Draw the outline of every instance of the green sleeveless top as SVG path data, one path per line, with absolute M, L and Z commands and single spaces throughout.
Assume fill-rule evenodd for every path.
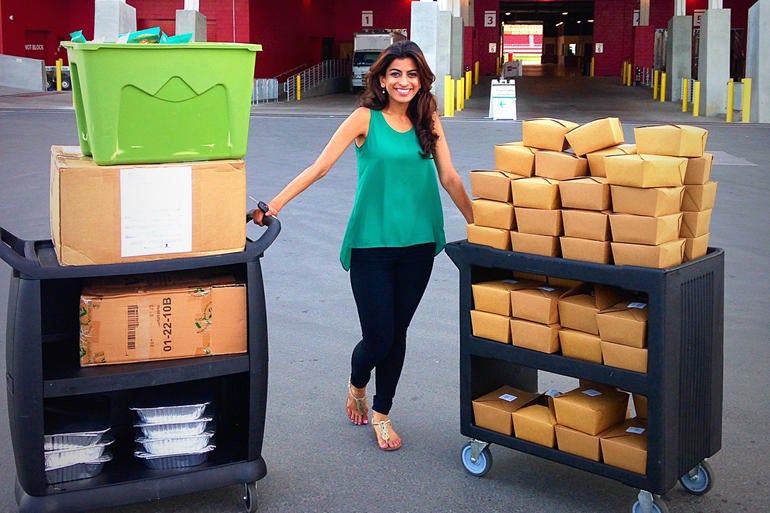
M 391 128 L 380 111 L 372 109 L 368 134 L 362 146 L 356 148 L 358 171 L 357 192 L 341 248 L 340 259 L 343 269 L 350 270 L 351 248 L 400 247 L 432 242 L 436 244 L 435 255 L 442 250 L 446 242 L 443 225 L 443 212 L 439 194 L 436 168 L 433 159 L 423 159 L 419 153 L 421 149 L 414 128 L 402 133 Z

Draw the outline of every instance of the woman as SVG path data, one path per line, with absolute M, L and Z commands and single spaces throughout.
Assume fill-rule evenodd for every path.
M 452 161 L 444 132 L 437 113 L 435 98 L 430 92 L 434 77 L 418 45 L 410 41 L 399 41 L 385 50 L 371 67 L 359 107 L 341 124 L 316 160 L 296 177 L 272 200 L 254 211 L 254 222 L 262 224 L 263 215 L 275 216 L 288 202 L 326 174 L 349 146 L 355 142 L 358 167 L 358 183 L 356 197 L 344 237 L 340 257 L 343 268 L 348 271 L 362 329 L 362 339 L 353 349 L 346 405 L 348 419 L 357 426 L 369 424 L 366 388 L 374 369 L 376 381 L 372 420 L 379 447 L 384 450 L 398 450 L 403 442 L 393 427 L 389 415 L 404 361 L 407 329 L 429 281 L 434 258 L 444 247 L 443 215 L 436 176 L 468 223 L 473 221 L 471 203 Z

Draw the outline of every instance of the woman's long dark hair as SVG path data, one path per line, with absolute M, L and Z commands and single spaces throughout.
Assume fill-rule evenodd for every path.
M 394 59 L 412 58 L 416 64 L 420 85 L 420 89 L 415 97 L 410 101 L 407 111 L 408 116 L 414 126 L 422 150 L 420 153 L 423 158 L 432 158 L 435 150 L 438 137 L 434 131 L 433 113 L 437 110 L 436 99 L 430 91 L 435 78 L 421 50 L 417 44 L 408 40 L 403 40 L 395 43 L 382 51 L 376 62 L 372 64 L 366 78 L 366 87 L 359 100 L 360 105 L 376 110 L 381 110 L 387 106 L 389 99 L 380 86 L 379 78 L 385 75 L 388 68 Z

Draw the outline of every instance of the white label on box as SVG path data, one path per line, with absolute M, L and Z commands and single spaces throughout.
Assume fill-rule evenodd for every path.
M 548 292 L 552 292 L 556 289 L 552 287 L 542 286 L 543 287 L 538 287 L 539 290 L 542 290 Z
M 512 402 L 516 400 L 517 398 L 517 396 L 510 394 L 504 394 L 500 396 L 499 395 L 499 399 L 509 402 Z
M 505 279 L 504 278 L 503 283 L 512 284 L 517 284 L 518 282 L 518 280 L 512 279 Z
M 602 393 L 596 390 L 592 389 L 589 389 L 582 392 L 582 393 L 590 397 L 594 397 L 602 395 Z
M 626 429 L 626 432 L 634 434 L 638 434 L 640 435 L 644 433 L 645 432 L 645 428 L 637 427 L 633 427 L 633 426 Z
M 544 395 L 551 397 L 557 397 L 561 395 L 561 392 L 558 390 L 553 388 L 546 391 Z
M 633 302 L 628 304 L 628 308 L 642 309 L 646 308 L 647 304 L 642 302 Z
M 121 256 L 125 257 L 186 252 L 192 252 L 192 169 L 189 165 L 176 167 L 132 168 L 120 169 L 121 233 Z

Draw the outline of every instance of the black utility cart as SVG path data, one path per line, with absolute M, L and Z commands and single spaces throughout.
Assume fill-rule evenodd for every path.
M 499 250 L 458 240 L 446 245 L 446 252 L 459 269 L 460 287 L 460 394 L 461 432 L 472 439 L 462 450 L 462 462 L 469 473 L 480 476 L 488 471 L 493 461 L 489 445 L 494 443 L 614 479 L 640 490 L 638 499 L 632 506 L 632 513 L 667 513 L 667 507 L 660 497 L 679 481 L 691 494 L 704 494 L 711 488 L 713 476 L 706 460 L 721 448 L 721 420 L 722 414 L 724 251 L 711 247 L 704 257 L 667 269 L 606 265 Z M 511 270 L 608 285 L 646 293 L 648 297 L 648 372 L 641 373 L 530 350 L 473 336 L 470 317 L 473 306 L 472 283 L 510 277 Z M 474 423 L 472 400 L 505 384 L 536 393 L 538 370 L 606 384 L 648 397 L 648 446 L 646 474 L 639 474 L 478 427 Z
M 244 252 L 146 262 L 82 266 L 59 266 L 51 241 L 25 241 L 0 228 L 0 257 L 12 267 L 9 296 L 6 347 L 8 412 L 17 475 L 16 497 L 20 513 L 79 512 L 95 508 L 140 502 L 243 483 L 243 500 L 246 511 L 256 511 L 256 482 L 266 475 L 266 465 L 261 455 L 265 422 L 268 362 L 266 311 L 260 259 L 281 230 L 275 218 L 266 218 L 267 228 L 256 241 L 247 240 Z M 247 353 L 81 368 L 79 360 L 79 299 L 84 280 L 96 277 L 155 274 L 194 270 L 234 276 L 247 285 Z M 174 402 L 191 402 L 202 397 L 215 403 L 216 448 L 204 464 L 167 470 L 149 469 L 133 456 L 135 415 L 129 407 L 147 397 Z M 49 419 L 59 416 L 81 418 L 100 417 L 109 423 L 114 441 L 110 448 L 114 457 L 97 476 L 48 485 L 44 462 L 44 437 Z

